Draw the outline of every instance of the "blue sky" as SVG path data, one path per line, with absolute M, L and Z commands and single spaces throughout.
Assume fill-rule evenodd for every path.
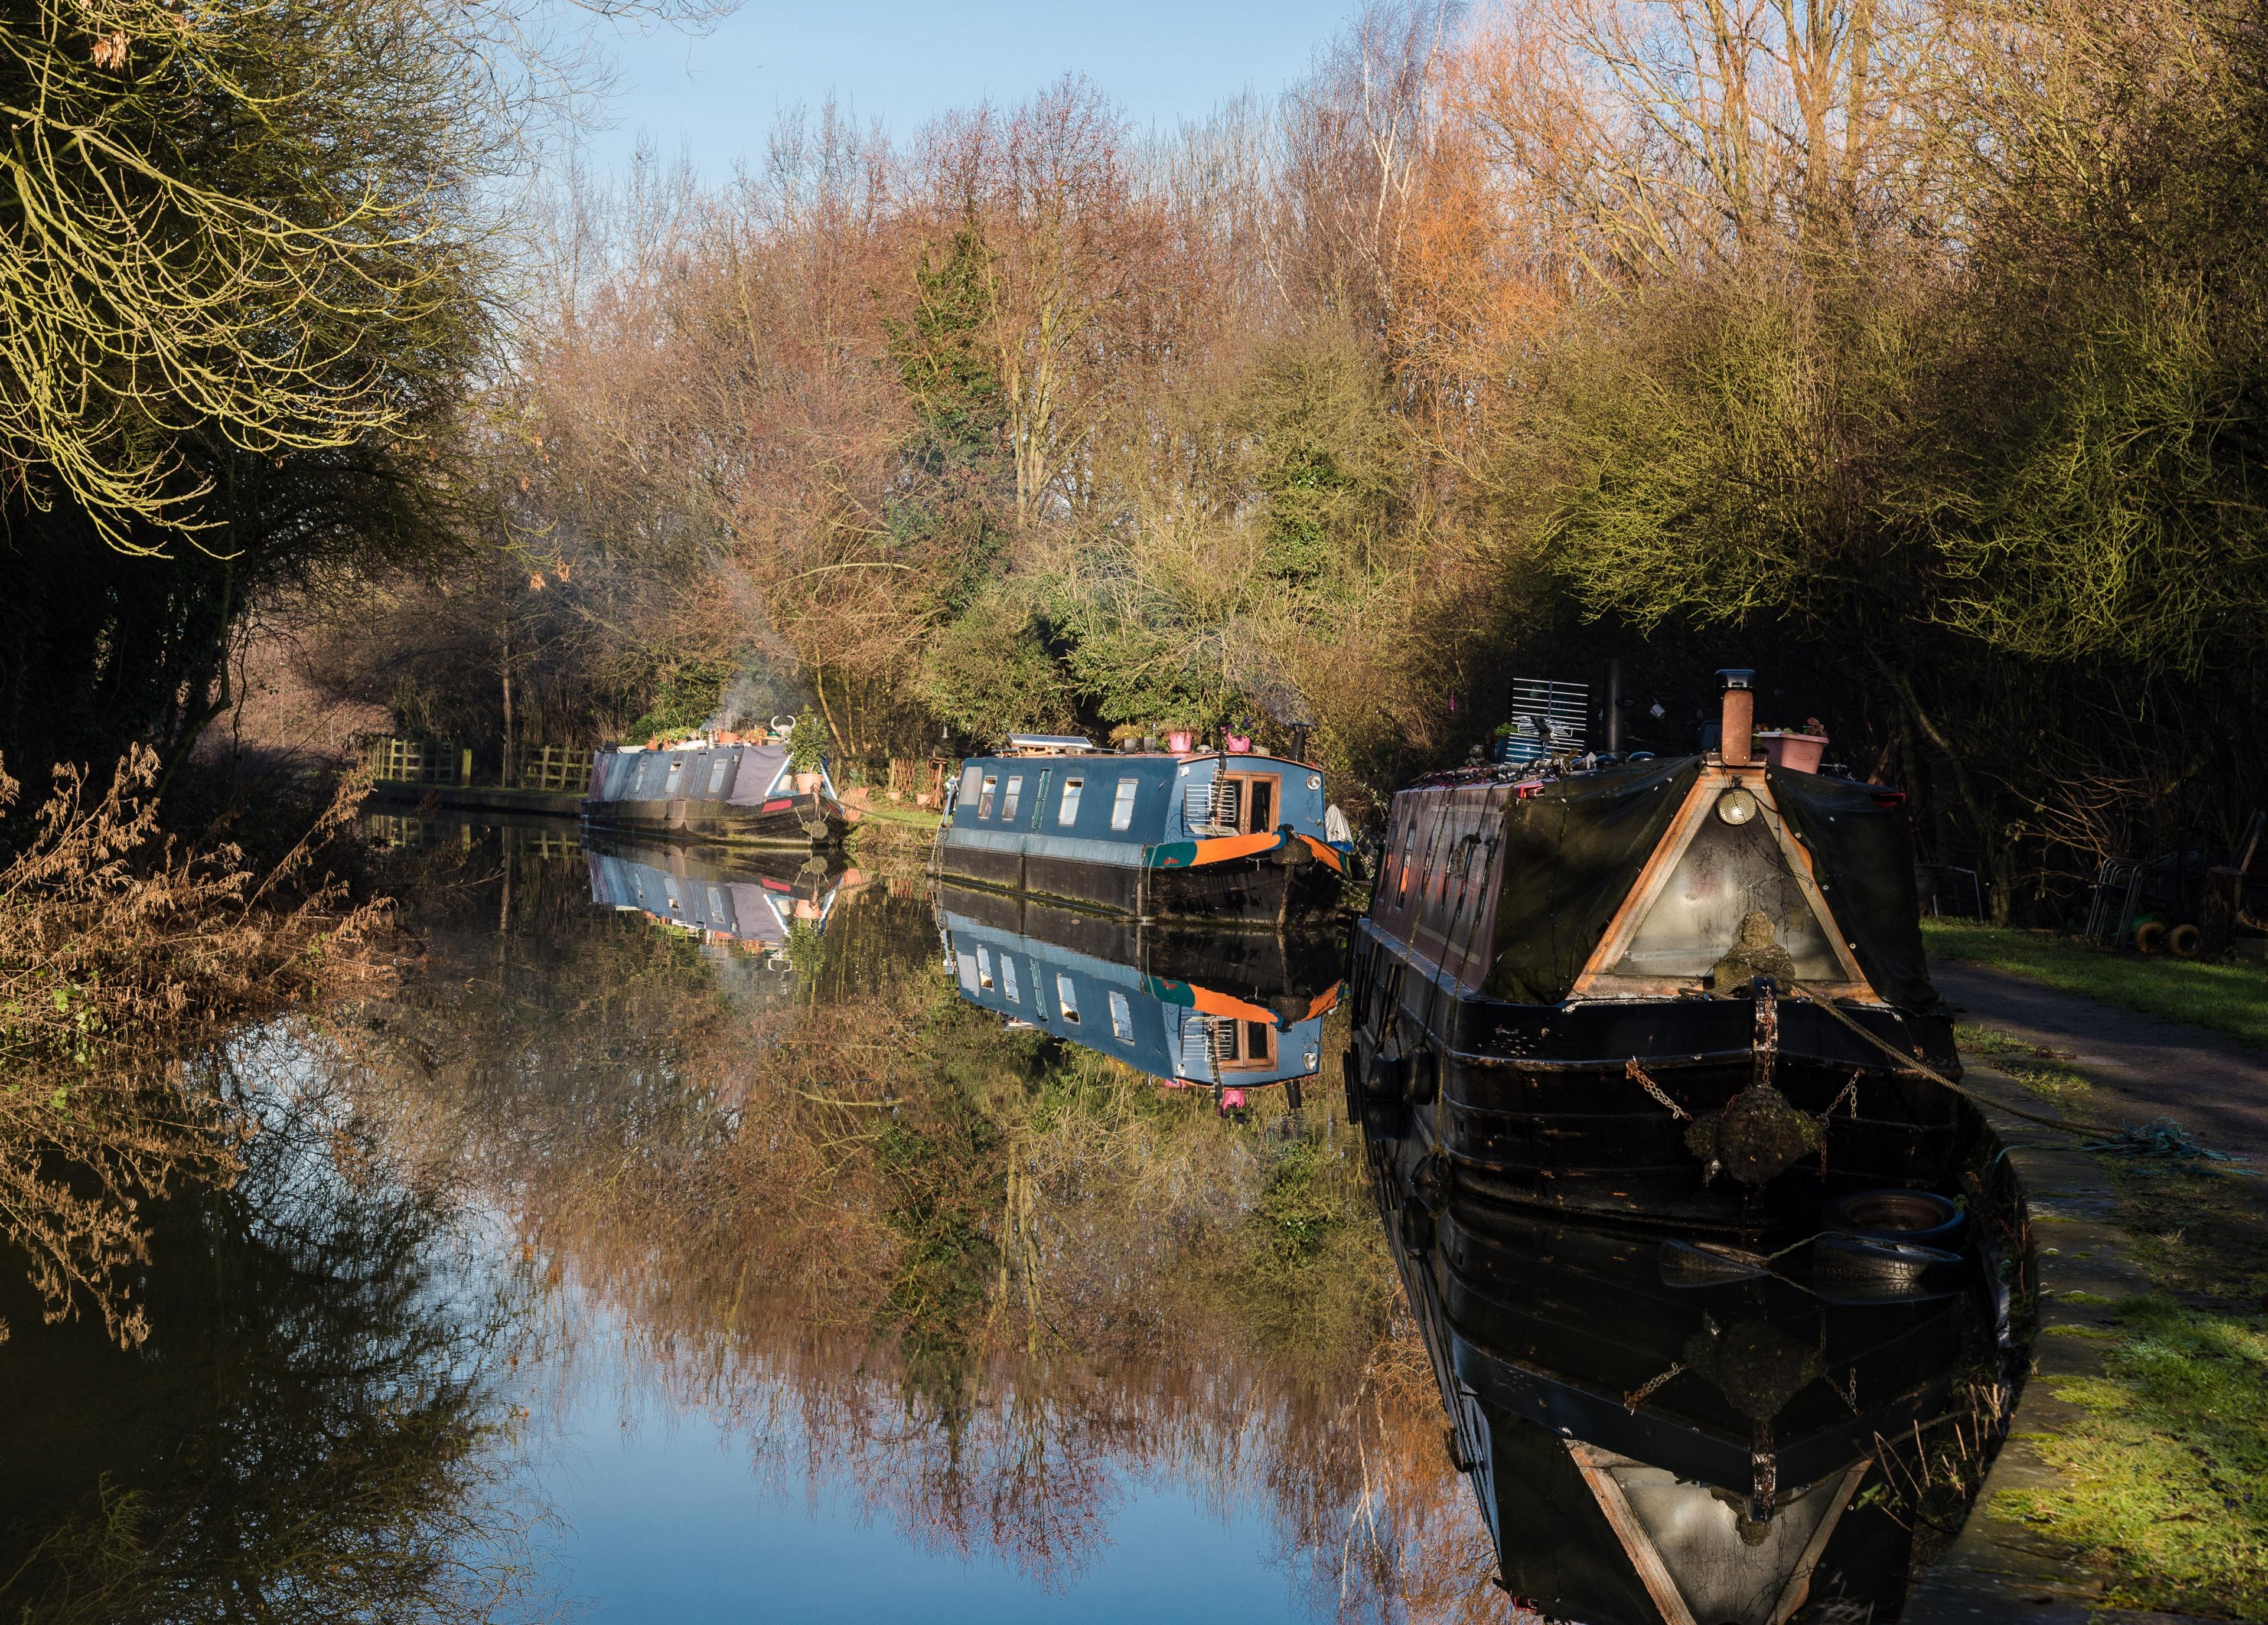
M 1351 11 L 1347 0 L 1152 0 L 1111 5 L 1029 0 L 867 0 L 827 5 L 750 0 L 734 15 L 703 37 L 665 29 L 616 37 L 619 88 L 607 112 L 611 128 L 590 133 L 591 153 L 604 167 L 617 167 L 642 137 L 666 161 L 684 151 L 704 177 L 724 178 L 740 157 L 756 158 L 777 109 L 836 96 L 861 116 L 880 116 L 894 136 L 909 136 L 933 113 L 986 99 L 1010 103 L 1069 71 L 1084 72 L 1142 124 L 1198 116 L 1248 87 L 1269 96 L 1296 77 Z

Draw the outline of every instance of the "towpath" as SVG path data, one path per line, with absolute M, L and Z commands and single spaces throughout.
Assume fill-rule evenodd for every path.
M 2183 1123 L 2194 1140 L 2208 1148 L 2256 1158 L 2268 1158 L 2268 1054 L 2199 1027 L 2134 1012 L 2051 989 L 2008 973 L 1955 960 L 1935 959 L 1930 974 L 1941 995 L 1966 1012 L 1961 1018 L 2065 1054 L 2095 1085 L 2086 1113 L 2121 1125 L 2167 1115 Z

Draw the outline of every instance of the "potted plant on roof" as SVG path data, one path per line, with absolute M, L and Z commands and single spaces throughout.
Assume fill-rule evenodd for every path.
M 1830 740 L 1820 718 L 1808 717 L 1800 728 L 1790 730 L 1759 730 L 1753 735 L 1769 764 L 1788 770 L 1816 774 Z
M 806 708 L 795 720 L 788 738 L 788 759 L 795 790 L 804 794 L 820 788 L 826 754 L 827 740 L 824 727 L 817 715 Z

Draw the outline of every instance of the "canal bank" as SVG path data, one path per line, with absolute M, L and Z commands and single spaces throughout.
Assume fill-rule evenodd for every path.
M 1940 985 L 1964 1010 L 1965 1080 L 2025 1192 L 2032 1341 L 2028 1377 L 1974 1509 L 1952 1544 L 1920 1577 L 1903 1618 L 1918 1625 L 1962 1625 L 1982 1618 L 2048 1621 L 2261 1619 L 2264 1514 L 2260 1409 L 2221 1403 L 2224 1388 L 2257 1392 L 2268 1337 L 2262 1293 L 2268 1230 L 2248 1120 L 2261 1104 L 2251 1054 L 2212 1034 L 2115 1010 L 1986 969 L 1939 961 Z

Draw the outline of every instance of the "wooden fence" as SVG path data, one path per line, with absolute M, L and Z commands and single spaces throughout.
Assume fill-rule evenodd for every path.
M 525 790 L 581 794 L 587 786 L 594 753 L 591 748 L 548 746 L 520 747 L 514 752 L 517 759 L 510 782 Z
M 941 803 L 943 784 L 957 763 L 946 758 L 934 756 L 924 759 L 889 759 L 887 789 L 921 806 L 933 808 Z
M 471 752 L 447 742 L 382 736 L 367 741 L 364 759 L 379 782 L 460 786 L 470 781 Z

